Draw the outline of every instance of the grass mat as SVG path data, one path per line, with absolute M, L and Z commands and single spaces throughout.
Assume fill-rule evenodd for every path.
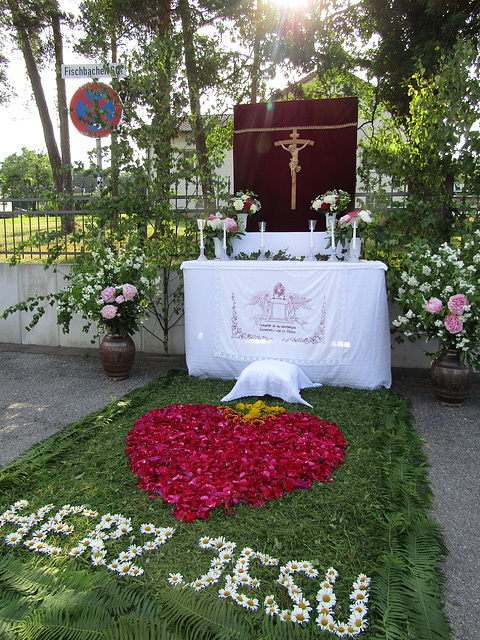
M 431 495 L 426 476 L 426 458 L 413 425 L 408 401 L 387 390 L 368 391 L 329 387 L 303 390 L 302 396 L 314 409 L 269 399 L 270 404 L 284 406 L 287 411 L 306 411 L 338 426 L 348 443 L 346 459 L 327 483 L 315 483 L 309 490 L 297 490 L 253 509 L 241 503 L 229 517 L 221 506 L 213 511 L 210 521 L 178 522 L 171 513 L 171 507 L 137 489 L 136 479 L 126 464 L 125 441 L 136 420 L 150 410 L 172 404 L 220 404 L 219 399 L 229 392 L 232 382 L 189 377 L 185 372 L 171 372 L 74 424 L 34 447 L 0 473 L 0 514 L 21 498 L 29 500 L 28 514 L 51 502 L 58 510 L 65 504 L 86 506 L 101 515 L 119 513 L 131 519 L 132 531 L 125 537 L 107 543 L 109 561 L 128 546 L 145 542 L 139 528 L 143 522 L 177 529 L 167 544 L 137 560 L 145 573 L 135 578 L 117 576 L 103 567 L 93 568 L 88 557 L 69 558 L 65 552 L 54 559 L 2 542 L 16 528 L 7 522 L 0 537 L 0 637 L 11 638 L 86 638 L 239 639 L 326 638 L 332 635 L 317 628 L 314 610 L 309 625 L 286 623 L 265 614 L 261 605 L 258 611 L 246 611 L 231 601 L 217 598 L 221 582 L 200 592 L 170 587 L 167 577 L 179 571 L 189 583 L 208 571 L 213 552 L 198 547 L 202 536 L 219 537 L 237 543 L 237 550 L 247 547 L 278 558 L 281 565 L 291 560 L 309 560 L 320 573 L 319 580 L 298 579 L 305 596 L 315 609 L 318 582 L 331 565 L 340 573 L 335 586 L 337 618 L 347 619 L 351 586 L 361 572 L 372 578 L 368 608 L 368 627 L 359 637 L 367 639 L 449 639 L 451 632 L 441 604 L 443 587 L 438 564 L 445 551 L 438 526 L 428 517 Z M 254 595 L 262 603 L 265 596 L 274 593 L 281 608 L 293 607 L 286 590 L 276 582 L 280 569 L 254 564 L 251 571 L 262 583 Z M 57 535 L 54 542 L 67 552 L 92 528 L 92 522 L 75 515 L 71 521 L 76 530 L 68 537 Z

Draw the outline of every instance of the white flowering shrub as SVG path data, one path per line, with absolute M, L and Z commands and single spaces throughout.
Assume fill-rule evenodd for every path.
M 394 301 L 402 307 L 403 311 L 391 324 L 400 335 L 400 341 L 404 335 L 412 341 L 419 338 L 438 339 L 441 344 L 440 350 L 430 355 L 435 358 L 450 349 L 458 350 L 463 364 L 470 362 L 478 368 L 480 364 L 480 280 L 478 272 L 480 268 L 480 230 L 476 230 L 463 244 L 455 248 L 446 243 L 434 250 L 423 242 L 416 242 L 411 248 L 403 264 L 403 271 L 397 284 L 397 293 Z

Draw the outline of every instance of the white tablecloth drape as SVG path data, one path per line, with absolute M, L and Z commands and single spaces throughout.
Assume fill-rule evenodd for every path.
M 186 262 L 182 264 L 185 288 L 185 337 L 187 365 L 190 375 L 228 379 L 236 378 L 250 362 L 262 359 L 277 359 L 297 364 L 313 382 L 366 389 L 391 386 L 390 332 L 385 282 L 385 264 L 378 262 L 345 263 L 341 262 L 231 261 Z

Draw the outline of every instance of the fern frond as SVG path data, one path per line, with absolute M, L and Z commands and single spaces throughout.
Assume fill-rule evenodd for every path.
M 173 590 L 163 590 L 157 599 L 163 604 L 163 611 L 162 615 L 177 632 L 182 632 L 189 638 L 193 640 L 207 639 L 213 636 L 217 640 L 253 640 L 257 637 L 252 634 L 251 625 L 244 616 L 237 615 L 235 604 L 217 599 L 212 600 L 209 596 L 199 595 L 186 591 L 179 591 Z
M 23 640 L 104 640 L 108 629 L 112 621 L 110 616 L 104 611 L 97 608 L 82 610 L 79 615 L 62 608 L 54 608 L 50 607 L 38 609 L 29 615 L 18 628 L 18 637 Z

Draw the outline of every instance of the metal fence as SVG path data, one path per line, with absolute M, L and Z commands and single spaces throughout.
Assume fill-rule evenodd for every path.
M 0 260 L 9 260 L 16 254 L 24 260 L 42 261 L 54 250 L 60 259 L 68 260 L 82 253 L 82 237 L 89 229 L 98 227 L 99 231 L 105 232 L 104 228 L 100 229 L 98 211 L 95 206 L 100 196 L 97 184 L 92 184 L 84 188 L 77 188 L 73 197 L 68 199 L 68 206 L 64 206 L 67 199 L 49 194 L 38 196 L 39 189 L 26 188 L 16 192 L 16 197 L 11 197 L 4 192 L 0 197 Z M 182 184 L 181 193 L 178 185 L 175 185 L 170 198 L 170 205 L 177 214 L 180 221 L 183 216 L 201 215 L 204 211 L 202 192 L 199 183 Z M 227 182 L 227 193 L 230 189 L 230 181 Z M 71 233 L 73 227 L 76 233 Z M 217 200 L 216 205 L 221 205 Z

